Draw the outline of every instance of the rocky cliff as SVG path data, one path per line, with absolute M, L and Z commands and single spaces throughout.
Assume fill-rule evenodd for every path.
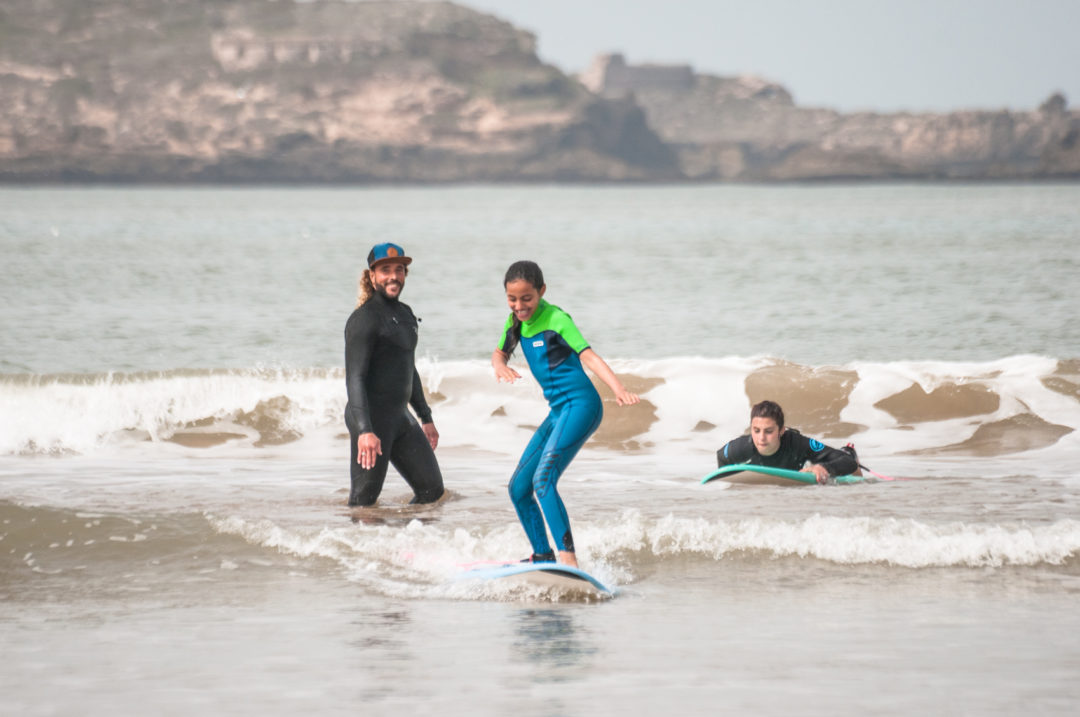
M 594 181 L 757 181 L 844 178 L 1080 178 L 1080 116 L 1058 96 L 1031 112 L 967 112 L 942 115 L 856 114 L 797 107 L 785 88 L 760 79 L 701 76 L 688 66 L 630 66 L 618 55 L 603 56 L 578 80 L 538 60 L 533 36 L 495 18 L 448 2 L 348 2 L 329 0 L 0 0 L 0 181 L 299 182 Z
M 446 2 L 307 2 L 252 0 L 5 0 L 0 7 L 0 92 L 5 106 L 0 124 L 0 178 L 8 180 L 286 181 L 619 180 L 678 178 L 675 154 L 647 127 L 642 110 L 630 100 L 600 98 L 536 57 L 534 37 L 492 17 Z
M 1080 113 L 1068 110 L 1064 96 L 1054 95 L 1035 111 L 967 111 L 944 114 L 843 114 L 831 110 L 797 107 L 786 88 L 755 77 L 719 77 L 696 74 L 687 66 L 628 65 L 620 54 L 599 56 L 580 79 L 597 96 L 632 98 L 645 109 L 650 125 L 678 153 L 681 172 L 689 179 L 749 181 L 866 178 L 889 179 L 989 179 L 1080 178 Z

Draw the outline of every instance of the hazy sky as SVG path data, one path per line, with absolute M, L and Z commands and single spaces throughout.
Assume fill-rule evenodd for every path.
M 629 63 L 690 63 L 698 72 L 720 75 L 754 74 L 784 85 L 801 105 L 846 110 L 870 110 L 1034 109 L 1055 91 L 1063 91 L 1071 107 L 1080 107 L 1080 0 L 457 0 L 461 4 L 495 15 L 537 35 L 540 58 L 568 72 L 581 72 L 599 53 L 621 51 Z

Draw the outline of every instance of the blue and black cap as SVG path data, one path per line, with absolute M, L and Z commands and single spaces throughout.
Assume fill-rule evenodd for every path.
M 375 245 L 370 251 L 367 259 L 369 268 L 373 268 L 379 264 L 392 261 L 403 264 L 407 266 L 411 263 L 412 259 L 406 256 L 403 248 L 393 243 L 386 242 Z

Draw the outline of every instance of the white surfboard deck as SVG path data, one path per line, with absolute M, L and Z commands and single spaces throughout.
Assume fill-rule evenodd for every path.
M 594 598 L 603 599 L 613 597 L 615 592 L 591 575 L 581 569 L 558 563 L 507 563 L 479 567 L 464 571 L 459 575 L 459 579 L 468 580 L 513 580 Z

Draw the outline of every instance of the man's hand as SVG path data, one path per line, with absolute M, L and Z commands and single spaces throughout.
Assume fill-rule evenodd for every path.
M 433 450 L 437 448 L 439 438 L 439 434 L 433 422 L 431 423 L 426 423 L 421 426 L 423 431 Z
M 370 469 L 375 466 L 377 456 L 382 454 L 381 443 L 378 437 L 372 432 L 368 432 L 359 435 L 357 441 L 358 453 L 357 462 L 365 469 Z

